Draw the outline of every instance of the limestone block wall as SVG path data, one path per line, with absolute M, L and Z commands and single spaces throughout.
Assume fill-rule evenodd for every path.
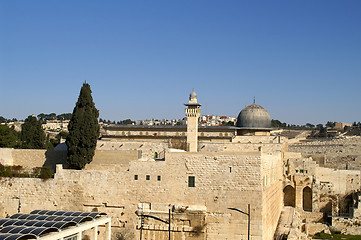
M 278 143 L 264 143 L 260 142 L 256 143 L 246 142 L 245 143 L 227 142 L 221 143 L 217 142 L 200 142 L 199 147 L 199 151 L 202 152 L 258 152 L 256 151 L 269 153 L 276 152 L 284 152 L 286 147 L 284 143 L 276 144 Z
M 42 167 L 44 164 L 55 169 L 55 164 L 61 164 L 65 163 L 66 157 L 66 151 L 47 150 L 41 149 L 40 150 L 34 149 L 20 149 L 0 148 L 0 162 L 5 165 L 19 165 L 25 167 L 23 168 L 27 168 Z
M 98 140 L 96 150 L 132 150 L 132 151 L 136 150 L 141 151 L 141 157 L 145 159 L 154 159 L 155 153 L 155 152 L 159 153 L 163 152 L 167 149 L 169 145 L 168 141 L 159 142 L 143 141 L 139 141 L 133 140 L 135 141 L 126 140 L 112 141 Z
M 66 165 L 67 152 L 63 150 L 50 150 L 22 149 L 18 149 L 0 148 L 0 162 L 5 165 L 19 165 L 28 168 L 41 167 L 45 165 L 51 167 L 54 171 L 56 164 L 62 164 Z M 115 149 L 111 151 L 107 150 L 95 150 L 95 154 L 93 160 L 90 164 L 86 165 L 85 169 L 102 170 L 112 169 L 113 170 L 124 170 L 128 169 L 129 162 L 137 159 L 141 156 L 141 152 L 137 150 L 121 150 Z M 153 155 L 154 158 L 154 152 Z
M 93 160 L 91 163 L 86 165 L 85 168 L 87 170 L 127 170 L 130 162 L 131 161 L 137 160 L 140 156 L 140 152 L 137 150 L 96 150 L 95 153 Z
M 15 165 L 19 165 L 25 167 L 42 167 L 46 159 L 45 152 L 46 154 L 46 150 L 24 149 L 13 149 L 12 153 L 13 163 Z
M 263 224 L 263 233 L 264 239 L 272 239 L 275 231 L 277 227 L 278 221 L 282 210 L 283 202 L 283 190 L 282 192 L 283 184 L 282 179 L 283 165 L 281 160 L 281 153 L 272 155 L 270 154 L 266 155 L 262 155 L 262 166 L 263 188 L 262 208 Z
M 325 163 L 322 163 L 325 167 L 341 169 L 360 169 L 361 157 L 361 137 L 355 136 L 356 137 L 351 137 L 336 139 L 321 141 L 315 141 L 302 143 L 292 144 L 289 145 L 289 151 L 293 152 L 297 152 L 301 153 L 306 156 L 310 156 L 315 158 L 319 158 Z
M 343 195 L 351 192 L 356 189 L 360 189 L 360 170 L 335 170 L 321 167 L 317 167 L 316 172 L 317 180 L 322 188 L 323 188 L 327 191 L 328 186 L 332 186 L 332 194 L 338 194 Z
M 279 206 L 279 196 L 278 183 L 272 168 L 278 169 L 276 156 L 263 158 L 259 152 L 245 153 L 234 153 L 230 152 L 218 153 L 166 153 L 165 161 L 141 160 L 130 161 L 128 170 L 107 171 L 91 170 L 64 170 L 58 168 L 54 179 L 45 181 L 38 179 L 0 179 L 0 213 L 1 217 L 15 213 L 17 209 L 17 200 L 12 197 L 20 195 L 22 212 L 29 212 L 35 209 L 54 209 L 90 211 L 95 209 L 109 213 L 112 217 L 112 226 L 119 230 L 130 228 L 138 238 L 139 231 L 135 229 L 140 220 L 135 213 L 141 203 L 151 208 L 157 204 L 186 206 L 198 206 L 205 211 L 205 226 L 199 218 L 193 218 L 189 216 L 185 221 L 180 221 L 175 227 L 183 230 L 178 230 L 176 239 L 182 239 L 186 231 L 190 231 L 195 227 L 201 227 L 201 233 L 198 237 L 191 234 L 193 239 L 246 239 L 247 231 L 247 217 L 237 212 L 228 210 L 229 206 L 247 210 L 248 203 L 251 203 L 251 231 L 253 240 L 270 239 L 273 226 L 272 220 L 264 220 L 265 209 L 262 204 L 267 204 L 268 209 L 275 209 L 268 214 L 272 219 L 276 219 Z M 263 186 L 263 173 L 273 180 L 267 186 Z M 153 227 L 146 231 L 152 236 L 158 227 Z M 263 166 L 262 161 L 271 161 Z M 194 185 L 189 184 L 193 176 Z
M 12 154 L 11 154 L 13 150 L 12 148 L 0 148 L 0 163 L 3 165 L 13 165 L 13 163 Z

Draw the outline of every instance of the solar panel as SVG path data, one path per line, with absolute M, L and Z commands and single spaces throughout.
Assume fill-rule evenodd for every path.
M 31 215 L 33 214 L 29 214 L 29 216 L 25 219 L 27 220 L 31 220 L 35 219 L 38 215 L 37 214 Z
M 43 220 L 49 221 L 53 221 L 57 216 L 51 216 L 51 215 L 47 217 Z
M 74 226 L 78 224 L 75 222 L 58 222 L 54 224 L 53 227 L 55 227 L 59 229 L 62 229 L 70 226 Z
M 34 235 L 30 234 L 23 234 L 25 235 L 19 234 L 0 234 L 0 240 L 11 239 L 19 240 L 22 239 L 35 239 L 38 238 Z
M 76 223 L 80 223 L 86 221 L 90 221 L 94 219 L 90 217 L 84 217 L 78 216 L 80 217 L 76 217 L 71 221 L 75 221 Z
M 14 222 L 13 225 L 19 226 L 22 225 L 23 225 L 28 221 L 24 220 L 18 220 Z
M 23 214 L 17 213 L 19 214 L 15 214 L 9 217 L 12 219 L 18 219 L 18 217 L 19 217 Z
M 48 211 L 49 210 L 42 210 L 37 213 L 37 214 L 41 215 L 45 215 Z
M 69 216 L 73 214 L 73 212 L 66 212 L 62 215 L 67 216 Z
M 37 214 L 42 210 L 32 210 L 34 211 L 30 212 L 30 214 Z
M 3 225 L 10 221 L 14 221 L 14 220 L 7 218 L 9 219 L 1 219 L 0 222 L 0 227 L 3 226 L 5 226 Z
M 56 217 L 52 220 L 55 221 L 64 221 L 64 220 L 69 218 L 70 217 L 62 216 L 54 216 Z
M 9 237 L 4 238 L 4 240 L 20 240 L 31 239 L 35 239 L 38 238 L 34 235 L 30 234 L 25 235 L 19 234 L 13 234 L 11 235 L 7 236 Z
M 37 216 L 34 220 L 43 220 L 47 218 L 49 216 L 45 215 L 41 215 Z
M 41 228 L 34 228 L 30 233 L 35 235 L 38 236 L 39 236 L 46 233 L 54 232 L 58 232 L 58 229 L 54 228 L 43 227 Z
M 7 233 L 11 231 L 14 227 L 14 225 L 9 225 L 11 226 L 7 226 L 1 229 L 0 230 L 1 233 Z
M 28 226 L 34 226 L 36 222 L 37 223 L 39 221 L 35 220 L 31 220 L 29 221 L 28 221 L 23 225 Z
M 17 226 L 19 227 L 14 227 L 8 232 L 11 233 L 19 233 L 25 229 L 27 228 L 23 226 Z
M 10 218 L 0 219 L 0 240 L 11 240 L 34 239 L 38 238 L 45 234 L 52 232 L 57 232 L 67 228 L 71 226 L 75 226 L 83 222 L 90 221 L 102 215 L 106 215 L 105 213 L 89 212 L 70 212 L 64 211 L 42 210 L 35 210 L 28 214 L 24 214 L 20 213 L 12 215 Z
M 80 216 L 82 213 L 83 212 L 74 212 L 69 216 Z
M 65 215 L 63 214 L 67 212 L 65 211 L 58 211 L 53 214 L 59 216 Z

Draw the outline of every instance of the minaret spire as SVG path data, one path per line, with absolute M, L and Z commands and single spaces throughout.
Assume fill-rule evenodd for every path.
M 200 114 L 200 106 L 202 105 L 197 102 L 197 95 L 194 91 L 194 89 L 193 89 L 189 97 L 189 102 L 183 105 L 187 106 L 186 107 L 185 111 L 187 118 L 187 151 L 193 152 L 197 152 L 198 150 L 198 121 Z

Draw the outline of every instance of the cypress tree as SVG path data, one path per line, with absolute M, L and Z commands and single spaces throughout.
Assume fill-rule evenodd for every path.
M 66 140 L 66 144 L 68 148 L 67 159 L 68 164 L 69 168 L 76 169 L 83 169 L 86 164 L 91 162 L 93 158 L 95 151 L 98 135 L 99 137 L 99 130 L 98 121 L 99 113 L 95 106 L 91 93 L 90 85 L 85 82 L 82 87 L 80 93 L 78 100 L 75 107 L 70 121 L 68 126 L 69 134 Z
M 45 134 L 42 128 L 42 124 L 40 120 L 39 120 L 34 116 L 28 116 L 25 120 L 23 126 L 22 124 L 21 137 L 21 148 L 26 149 L 42 149 L 44 148 L 45 140 Z
M 0 148 L 18 148 L 19 146 L 19 140 L 20 134 L 17 133 L 14 129 L 14 127 L 9 128 L 8 126 L 0 124 Z

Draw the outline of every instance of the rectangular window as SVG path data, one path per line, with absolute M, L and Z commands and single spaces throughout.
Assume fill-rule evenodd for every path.
M 146 180 L 150 180 L 150 175 L 146 175 Z
M 304 170 L 300 170 L 300 173 L 304 173 Z
M 195 176 L 188 176 L 188 187 L 195 187 Z
M 157 180 L 160 181 L 161 181 L 161 176 L 157 176 Z
M 134 180 L 138 180 L 138 175 L 134 175 Z

